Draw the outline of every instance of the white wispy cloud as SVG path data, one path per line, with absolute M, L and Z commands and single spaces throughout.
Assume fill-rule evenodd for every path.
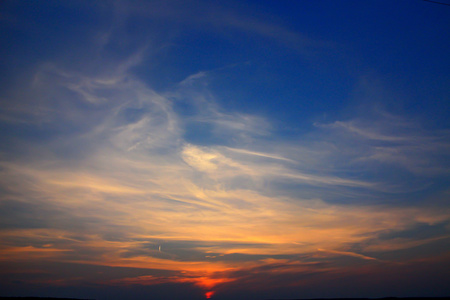
M 150 89 L 136 79 L 128 77 L 126 83 L 113 84 L 109 88 L 115 95 L 104 109 L 103 118 L 91 121 L 91 130 L 63 136 L 41 149 L 46 155 L 37 157 L 30 153 L 25 162 L 2 162 L 2 183 L 9 185 L 9 198 L 20 203 L 36 202 L 41 206 L 65 212 L 68 221 L 52 225 L 48 230 L 62 230 L 64 237 L 76 234 L 88 236 L 92 243 L 105 244 L 102 235 L 121 235 L 132 244 L 118 242 L 110 254 L 117 258 L 121 249 L 132 249 L 138 245 L 130 242 L 137 238 L 151 238 L 247 242 L 267 243 L 270 247 L 225 249 L 215 248 L 219 253 L 278 254 L 309 253 L 318 248 L 345 253 L 347 245 L 375 238 L 379 232 L 403 230 L 426 220 L 432 224 L 448 221 L 448 212 L 434 208 L 404 208 L 332 204 L 320 199 L 307 199 L 300 192 L 295 196 L 272 196 L 277 193 L 276 186 L 268 193 L 265 182 L 285 180 L 304 184 L 316 189 L 332 189 L 336 186 L 357 187 L 373 191 L 379 182 L 364 181 L 336 175 L 338 170 L 331 168 L 329 173 L 311 171 L 312 165 L 302 170 L 305 162 L 298 164 L 294 157 L 254 150 L 250 147 L 235 148 L 216 145 L 202 146 L 184 142 L 181 127 L 183 115 L 174 113 L 172 101 Z M 84 218 L 96 224 L 96 229 L 74 231 L 69 225 Z M 81 150 L 81 154 L 69 159 L 64 154 L 59 158 L 56 152 L 75 147 Z M 304 143 L 301 148 L 314 152 L 316 143 Z M 201 115 L 211 114 L 212 120 L 218 112 L 214 110 L 200 110 Z M 320 155 L 331 163 L 342 150 L 329 157 Z M 265 143 L 273 144 L 275 137 L 267 136 Z M 44 218 L 55 219 L 56 215 L 50 211 Z M 94 96 L 103 92 L 96 89 L 90 89 Z M 265 148 L 261 139 L 257 148 Z M 259 134 L 248 130 L 245 134 Z M 88 242 L 84 247 L 91 247 Z M 325 138 L 325 134 L 317 136 Z
M 317 126 L 324 129 L 331 135 L 327 136 L 340 148 L 342 153 L 347 153 L 351 162 L 356 163 L 365 163 L 376 162 L 388 165 L 393 165 L 398 166 L 418 175 L 427 175 L 432 176 L 438 174 L 443 174 L 448 173 L 449 166 L 442 163 L 442 157 L 445 156 L 450 148 L 448 141 L 449 132 L 445 130 L 432 130 L 423 128 L 419 123 L 401 116 L 390 115 L 382 112 L 373 116 L 369 116 L 364 119 L 360 118 L 344 121 L 339 121 L 329 124 L 317 124 Z

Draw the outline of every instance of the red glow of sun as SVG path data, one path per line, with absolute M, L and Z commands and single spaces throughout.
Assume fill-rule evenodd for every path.
M 210 292 L 206 292 L 205 295 L 207 299 L 210 299 L 213 294 L 214 296 L 214 291 L 208 291 Z

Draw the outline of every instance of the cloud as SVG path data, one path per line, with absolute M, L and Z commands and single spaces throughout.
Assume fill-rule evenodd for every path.
M 427 130 L 421 127 L 418 123 L 400 116 L 388 115 L 384 113 L 375 118 L 357 119 L 346 121 L 337 121 L 331 124 L 317 125 L 327 130 L 334 135 L 334 140 L 339 146 L 344 147 L 343 143 L 355 145 L 357 147 L 354 151 L 352 160 L 355 164 L 376 162 L 381 164 L 397 166 L 417 175 L 423 175 L 432 176 L 440 174 L 447 174 L 449 167 L 443 163 L 442 157 L 446 155 L 450 146 L 447 142 L 449 133 L 444 130 Z
M 269 158 L 277 160 L 281 160 L 286 161 L 292 163 L 297 163 L 293 160 L 292 160 L 279 156 L 268 153 L 259 152 L 242 149 L 226 147 L 226 150 L 231 150 L 229 151 L 245 154 L 252 156 L 262 157 L 265 158 Z
M 329 250 L 322 249 L 318 249 L 319 252 L 324 252 L 328 254 L 335 255 L 341 255 L 355 257 L 360 258 L 366 260 L 378 260 L 375 258 L 371 257 L 352 252 L 343 251 Z
M 215 254 L 236 253 L 266 255 L 309 253 L 319 248 L 346 253 L 348 245 L 375 238 L 379 232 L 406 229 L 420 222 L 441 222 L 448 219 L 448 212 L 436 208 L 371 206 L 333 204 L 327 198 L 305 197 L 299 192 L 288 196 L 274 183 L 284 181 L 295 188 L 299 185 L 315 191 L 318 196 L 323 190 L 360 189 L 360 194 L 376 192 L 384 182 L 358 179 L 341 172 L 339 157 L 357 166 L 367 154 L 381 147 L 394 147 L 394 145 L 367 145 L 360 141 L 368 139 L 384 143 L 414 143 L 416 139 L 424 141 L 426 132 L 410 136 L 411 126 L 402 126 L 407 131 L 403 135 L 379 133 L 385 129 L 383 120 L 364 123 L 340 121 L 321 127 L 302 143 L 278 140 L 268 132 L 264 138 L 240 148 L 218 145 L 203 146 L 189 143 L 182 137 L 186 118 L 174 109 L 176 101 L 151 89 L 136 78 L 129 75 L 112 76 L 115 80 L 110 82 L 100 77 L 74 75 L 68 71 L 57 71 L 60 80 L 53 81 L 51 89 L 62 90 L 67 87 L 66 78 L 78 78 L 79 86 L 86 93 L 78 93 L 75 99 L 95 105 L 79 108 L 78 117 L 69 118 L 74 125 L 82 128 L 43 145 L 34 145 L 40 152 L 39 157 L 30 152 L 25 163 L 20 161 L 2 162 L 3 188 L 9 191 L 10 198 L 24 204 L 34 202 L 47 209 L 48 215 L 37 217 L 55 220 L 50 232 L 61 226 L 64 236 L 79 234 L 97 244 L 110 244 L 104 237 L 117 235 L 123 242 L 108 246 L 113 256 L 118 258 L 122 246 L 129 251 L 140 247 L 136 239 L 157 237 L 167 240 L 190 239 L 196 241 L 206 240 L 263 243 L 268 245 L 257 248 L 214 246 Z M 260 132 L 247 128 L 260 117 L 230 112 L 221 112 L 214 98 L 205 99 L 211 105 L 188 117 L 189 122 L 208 122 L 217 126 L 217 130 L 239 136 L 241 131 L 250 136 L 258 136 Z M 49 111 L 50 116 L 57 113 L 59 118 L 49 118 L 49 122 L 67 122 L 66 114 L 73 114 L 73 108 L 67 110 Z M 81 115 L 95 109 L 98 104 L 101 108 L 100 118 L 92 116 L 85 125 Z M 289 149 L 299 149 L 313 158 L 306 161 L 299 160 Z M 81 220 L 95 225 L 97 229 L 75 228 L 70 227 Z M 314 170 L 314 163 L 318 158 L 329 164 L 328 170 Z M 64 211 L 68 220 L 55 222 L 57 211 Z M 104 92 L 110 95 L 107 101 L 89 101 L 99 99 Z M 335 143 L 337 148 L 321 148 L 328 143 Z M 440 143 L 431 148 L 441 152 Z M 70 149 L 78 149 L 71 158 Z M 275 149 L 270 153 L 258 149 Z M 362 148 L 354 152 L 354 144 Z M 89 249 L 89 242 L 83 247 Z M 33 236 L 33 228 L 28 232 Z
M 369 252 L 390 251 L 398 250 L 403 249 L 407 249 L 441 240 L 450 238 L 448 234 L 447 236 L 437 237 L 427 239 L 419 240 L 413 240 L 409 239 L 401 238 L 390 239 L 383 242 L 379 242 L 375 245 L 371 245 L 367 246 L 364 250 Z
M 137 1 L 126 5 L 119 3 L 116 10 L 117 16 L 122 20 L 133 17 L 145 17 L 160 21 L 168 21 L 185 26 L 190 26 L 208 31 L 223 33 L 224 29 L 236 31 L 251 36 L 258 36 L 298 50 L 304 53 L 312 53 L 311 49 L 330 47 L 329 43 L 308 37 L 304 34 L 292 30 L 286 26 L 281 25 L 281 22 L 269 21 L 267 15 L 261 12 L 257 13 L 253 5 L 240 5 L 240 9 L 233 5 L 224 6 L 220 4 L 206 1 L 195 1 L 188 3 L 181 3 L 178 1 L 163 1 L 141 2 Z

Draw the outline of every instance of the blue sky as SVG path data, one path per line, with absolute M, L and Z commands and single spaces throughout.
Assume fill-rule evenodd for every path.
M 165 299 L 188 295 L 192 299 L 235 299 L 418 296 L 448 296 L 450 218 L 449 195 L 450 150 L 449 95 L 449 7 L 421 0 L 377 1 L 114 1 L 28 2 L 4 1 L 0 6 L 0 141 L 0 254 L 1 296 L 55 296 L 118 299 L 130 294 L 136 299 Z

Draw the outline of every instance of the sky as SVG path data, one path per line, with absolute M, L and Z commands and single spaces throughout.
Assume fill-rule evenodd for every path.
M 450 6 L 419 0 L 381 0 L 179 1 L 175 0 L 129 1 L 3 1 L 0 5 L 0 296 L 76 297 L 94 299 L 233 299 L 450 296 L 450 255 L 450 39 Z

